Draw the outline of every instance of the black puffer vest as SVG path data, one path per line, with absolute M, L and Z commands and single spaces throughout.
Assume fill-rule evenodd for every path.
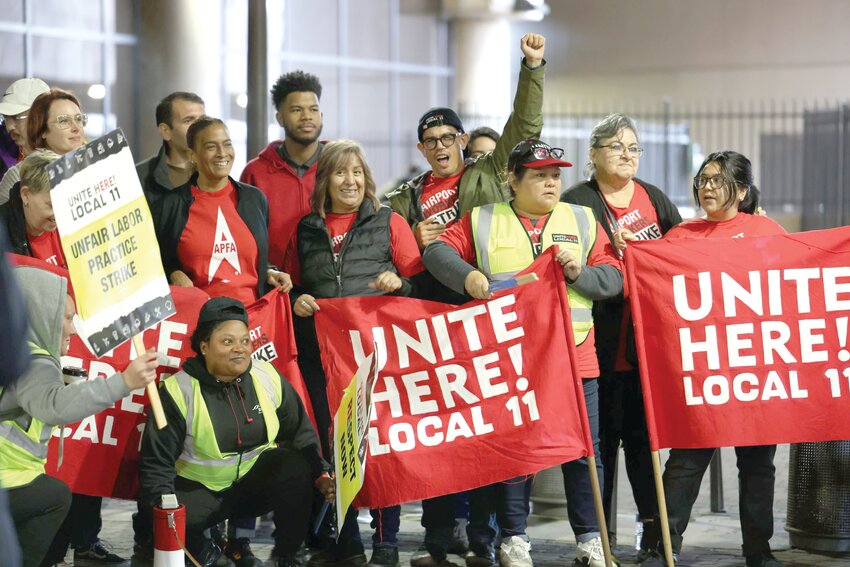
M 357 218 L 345 237 L 338 258 L 334 259 L 331 240 L 324 221 L 317 213 L 310 213 L 299 222 L 297 230 L 298 253 L 301 266 L 301 289 L 317 298 L 381 295 L 381 291 L 369 288 L 368 284 L 385 271 L 397 272 L 392 260 L 390 229 L 391 208 L 383 206 L 376 210 L 371 201 L 364 201 L 359 210 Z

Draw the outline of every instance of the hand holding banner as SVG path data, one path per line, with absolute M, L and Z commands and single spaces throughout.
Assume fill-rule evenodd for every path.
M 133 337 L 137 355 L 146 352 L 139 333 L 176 313 L 159 255 L 159 249 L 147 203 L 142 191 L 127 142 L 119 128 L 65 155 L 47 167 L 55 216 L 75 295 L 80 321 L 78 331 L 99 357 Z M 147 389 L 158 428 L 166 425 L 155 384 L 151 383 Z

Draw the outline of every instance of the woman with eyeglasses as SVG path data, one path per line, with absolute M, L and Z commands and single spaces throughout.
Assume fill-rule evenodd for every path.
M 53 88 L 35 98 L 29 110 L 26 123 L 27 127 L 26 135 L 27 145 L 31 151 L 42 148 L 47 149 L 61 155 L 78 148 L 86 142 L 84 128 L 87 123 L 87 116 L 81 111 L 78 99 L 70 92 L 57 88 Z M 11 188 L 20 178 L 20 163 L 8 170 L 0 183 L 0 195 L 8 195 Z
M 476 207 L 426 248 L 423 258 L 426 268 L 447 287 L 478 299 L 489 299 L 491 282 L 507 279 L 528 266 L 541 253 L 555 243 L 554 235 L 574 235 L 570 242 L 559 242 L 558 260 L 562 266 L 567 282 L 573 328 L 594 450 L 598 452 L 598 414 L 597 378 L 599 370 L 595 353 L 593 321 L 591 314 L 592 302 L 620 295 L 623 291 L 623 280 L 618 261 L 606 239 L 596 237 L 602 230 L 590 208 L 558 202 L 561 192 L 561 167 L 571 167 L 570 163 L 562 160 L 563 150 L 534 139 L 521 142 L 514 147 L 508 159 L 508 183 L 513 196 L 512 201 Z M 502 567 L 531 567 L 530 544 L 526 533 L 529 492 L 521 478 L 478 490 L 472 498 L 483 497 L 475 502 L 489 503 L 491 513 L 496 513 L 500 530 L 499 559 Z M 577 565 L 604 567 L 601 538 L 593 501 L 587 460 L 583 458 L 562 465 L 569 520 L 577 541 Z M 495 532 L 479 533 L 472 526 L 479 522 L 470 517 L 470 552 L 478 557 L 467 557 L 467 565 L 481 565 L 488 559 L 495 563 L 493 551 Z M 601 475 L 602 462 L 597 460 L 597 474 Z M 499 266 L 498 270 L 488 271 L 487 266 Z M 470 515 L 477 513 L 473 504 Z
M 734 151 L 721 151 L 708 155 L 700 167 L 693 183 L 694 200 L 705 213 L 705 217 L 688 220 L 673 228 L 665 235 L 665 239 L 698 238 L 735 238 L 786 234 L 785 229 L 768 217 L 741 212 L 742 204 L 746 206 L 756 188 L 753 182 L 752 166 L 748 158 Z M 739 477 L 740 518 L 743 543 L 742 548 L 747 567 L 782 567 L 782 563 L 772 556 L 769 541 L 773 534 L 773 503 L 775 478 L 774 457 L 777 445 L 735 447 Z M 671 449 L 665 468 L 663 479 L 674 557 L 678 560 L 684 533 L 705 472 L 716 450 L 712 448 L 698 449 Z M 642 563 L 642 567 L 661 567 L 665 563 L 660 552 Z
M 600 423 L 600 457 L 606 466 L 603 487 L 603 505 L 608 526 L 615 511 L 611 509 L 615 487 L 617 458 L 621 442 L 625 455 L 625 467 L 644 532 L 639 559 L 645 558 L 655 548 L 657 531 L 650 525 L 657 514 L 657 499 L 654 482 L 629 303 L 620 297 L 594 302 L 593 313 L 596 330 L 597 357 L 600 369 L 599 388 Z M 677 208 L 659 188 L 636 177 L 643 152 L 634 120 L 617 112 L 606 117 L 593 128 L 589 138 L 589 160 L 585 168 L 589 178 L 572 186 L 562 196 L 561 201 L 590 207 L 601 223 L 609 241 L 618 249 L 622 248 L 622 230 L 630 230 L 639 240 L 659 239 L 672 227 L 682 221 Z

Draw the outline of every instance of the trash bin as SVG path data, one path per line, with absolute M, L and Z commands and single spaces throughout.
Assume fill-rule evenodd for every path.
M 841 552 L 850 551 L 850 441 L 791 444 L 789 464 L 788 502 L 786 526 L 792 547 L 814 551 Z
M 531 513 L 538 516 L 561 519 L 566 517 L 566 500 L 563 476 L 560 465 L 538 472 L 535 476 L 530 499 L 532 504 Z

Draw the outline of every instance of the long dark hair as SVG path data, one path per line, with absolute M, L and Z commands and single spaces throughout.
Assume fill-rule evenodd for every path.
M 748 192 L 744 202 L 748 201 L 751 193 L 755 195 L 753 212 L 758 205 L 758 190 L 754 184 L 752 165 L 747 157 L 730 149 L 709 154 L 702 163 L 697 172 L 698 178 L 709 163 L 717 164 L 724 181 L 724 187 L 729 189 L 727 198 L 723 205 L 726 210 L 735 206 L 737 201 L 737 186 L 747 187 Z M 696 205 L 700 206 L 697 184 L 693 184 L 693 194 Z M 743 210 L 739 207 L 742 212 L 748 212 Z

